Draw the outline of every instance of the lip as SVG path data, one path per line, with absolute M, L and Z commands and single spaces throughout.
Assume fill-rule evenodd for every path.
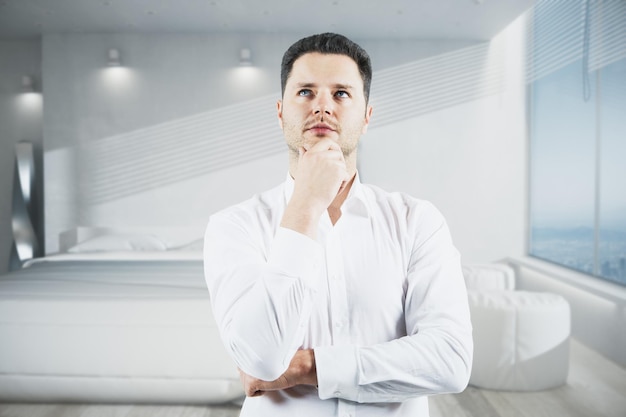
M 312 133 L 320 134 L 324 134 L 336 131 L 332 127 L 326 124 L 322 123 L 318 123 L 308 128 L 307 130 L 314 132 Z

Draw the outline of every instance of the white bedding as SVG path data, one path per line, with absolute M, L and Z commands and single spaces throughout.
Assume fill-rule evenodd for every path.
M 36 258 L 29 260 L 24 263 L 24 269 L 34 264 L 65 261 L 79 261 L 83 262 L 88 261 L 179 261 L 197 261 L 202 262 L 203 256 L 202 251 L 187 251 L 170 250 L 166 251 L 122 251 L 75 253 L 62 253 L 51 255 L 41 258 Z
M 25 401 L 146 402 L 155 403 L 211 403 L 231 401 L 243 395 L 235 366 L 225 352 L 212 317 L 209 298 L 203 278 L 201 253 L 197 251 L 163 252 L 109 252 L 57 255 L 30 262 L 26 268 L 0 277 L 0 400 Z

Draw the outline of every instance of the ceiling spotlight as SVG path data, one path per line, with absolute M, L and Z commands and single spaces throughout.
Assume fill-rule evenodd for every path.
M 248 66 L 252 65 L 251 54 L 251 50 L 248 48 L 242 48 L 240 51 L 240 65 L 243 66 Z
M 32 77 L 28 75 L 23 75 L 22 78 L 21 82 L 21 86 L 22 92 L 23 92 L 27 93 L 34 92 L 34 82 L 33 77 Z
M 119 50 L 115 48 L 111 48 L 108 50 L 107 57 L 107 65 L 110 66 L 119 66 L 121 65 L 121 61 L 120 54 Z

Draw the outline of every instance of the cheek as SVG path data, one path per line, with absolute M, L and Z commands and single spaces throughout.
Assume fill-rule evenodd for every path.
M 348 124 L 344 125 L 344 131 L 351 136 L 359 136 L 366 132 L 367 126 L 364 119 L 361 117 L 354 117 Z
M 302 137 L 302 130 L 299 124 L 298 124 L 293 120 L 283 115 L 282 124 L 282 128 L 283 134 L 287 142 L 288 143 L 296 145 L 301 141 Z
M 296 125 L 296 121 L 297 119 L 293 113 L 294 112 L 287 111 L 283 111 L 281 121 L 282 119 L 282 124 L 285 128 L 288 126 L 292 126 Z
M 285 115 L 283 115 L 282 122 L 282 127 L 283 131 L 288 132 L 292 132 L 296 130 L 297 126 L 296 121 L 293 119 Z

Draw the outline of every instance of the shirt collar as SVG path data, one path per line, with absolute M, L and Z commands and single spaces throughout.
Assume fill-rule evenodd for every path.
M 342 211 L 359 216 L 365 217 L 369 217 L 369 211 L 370 213 L 367 197 L 366 188 L 360 181 L 359 173 L 357 172 L 349 193 L 342 207 Z M 293 193 L 295 181 L 288 171 L 284 187 L 285 205 L 289 201 Z

